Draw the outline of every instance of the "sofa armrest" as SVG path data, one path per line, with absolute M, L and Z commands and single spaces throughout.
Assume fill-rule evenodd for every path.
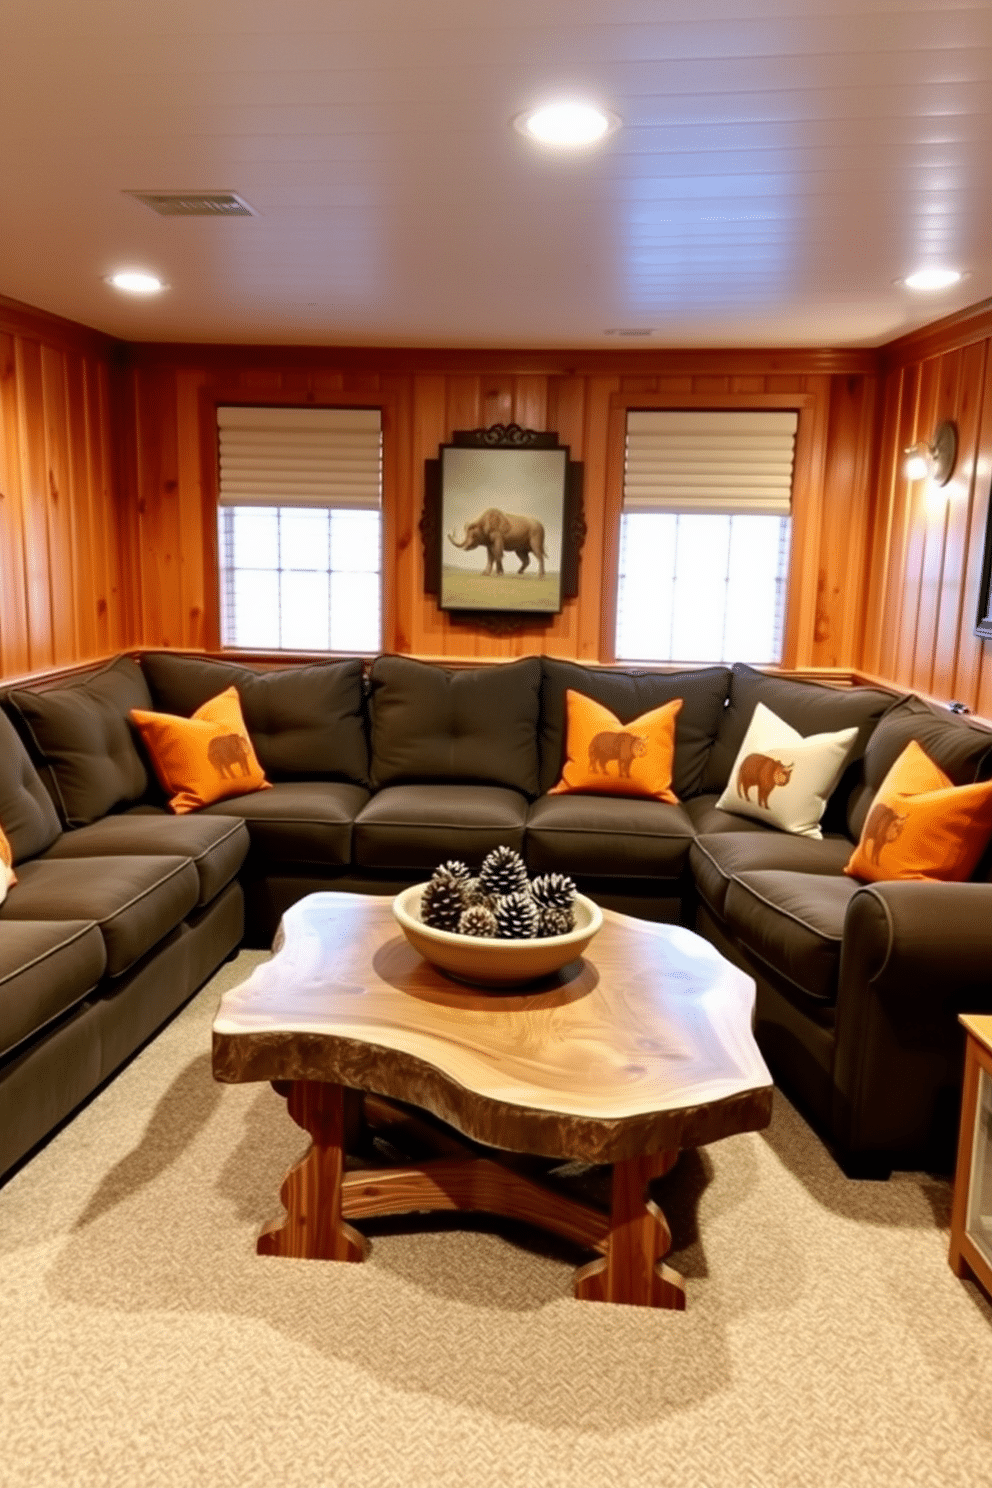
M 867 885 L 852 896 L 845 919 L 837 1003 L 834 1081 L 834 1130 L 842 1147 L 852 1154 L 917 1149 L 945 1162 L 951 1156 L 956 1129 L 964 1040 L 956 1015 L 961 1011 L 992 1011 L 992 884 L 901 881 Z

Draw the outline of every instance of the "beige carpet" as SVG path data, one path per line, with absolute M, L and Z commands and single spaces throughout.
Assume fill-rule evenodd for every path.
M 306 1141 L 268 1086 L 218 1087 L 210 1080 L 209 1029 L 220 989 L 246 976 L 259 954 L 244 952 L 118 1080 L 0 1192 L 0 1484 L 27 1485 L 353 1485 L 357 1488 L 508 1485 L 677 1485 L 773 1488 L 777 1485 L 975 1485 L 992 1483 L 992 1307 L 975 1286 L 956 1281 L 945 1262 L 950 1185 L 915 1173 L 884 1184 L 850 1183 L 780 1095 L 770 1132 L 731 1139 L 683 1159 L 661 1188 L 675 1234 L 675 1262 L 687 1278 L 688 1311 L 681 1315 L 574 1302 L 569 1295 L 573 1257 L 544 1239 L 489 1228 L 376 1222 L 370 1262 L 362 1266 L 256 1258 L 255 1232 L 278 1208 L 278 1183 Z

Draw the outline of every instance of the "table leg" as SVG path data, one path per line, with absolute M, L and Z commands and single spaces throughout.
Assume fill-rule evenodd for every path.
M 301 1161 L 291 1169 L 281 1187 L 281 1197 L 287 1212 L 284 1219 L 268 1224 L 259 1236 L 256 1247 L 258 1254 L 359 1262 L 365 1258 L 369 1242 L 341 1218 L 341 1200 L 345 1129 L 344 1090 L 340 1085 L 316 1081 L 296 1081 L 287 1087 L 280 1082 L 280 1093 L 286 1094 L 289 1114 L 312 1137 L 312 1144 Z
M 648 1182 L 672 1169 L 679 1154 L 677 1149 L 635 1158 L 614 1164 L 610 1226 L 605 1256 L 577 1270 L 573 1286 L 575 1298 L 683 1310 L 685 1306 L 684 1284 L 678 1273 L 664 1265 L 661 1259 L 671 1247 L 671 1233 L 662 1211 L 647 1195 Z

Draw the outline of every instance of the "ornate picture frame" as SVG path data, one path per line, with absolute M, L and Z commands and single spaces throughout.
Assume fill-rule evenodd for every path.
M 425 461 L 425 500 L 420 526 L 424 549 L 425 593 L 437 595 L 439 607 L 458 619 L 505 630 L 548 619 L 559 612 L 565 599 L 577 596 L 579 555 L 586 530 L 582 510 L 582 467 L 552 433 L 525 429 L 512 424 L 453 433 L 450 443 L 440 446 L 438 458 Z

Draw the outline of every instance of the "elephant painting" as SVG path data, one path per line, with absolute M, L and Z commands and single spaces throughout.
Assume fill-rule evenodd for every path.
M 488 552 L 484 575 L 503 574 L 503 552 L 515 552 L 521 560 L 519 574 L 527 569 L 532 554 L 538 561 L 540 577 L 544 578 L 546 557 L 544 525 L 536 518 L 516 515 L 494 508 L 489 508 L 473 521 L 465 524 L 464 535 L 460 541 L 453 532 L 448 534 L 449 541 L 459 549 L 470 550 L 484 545 Z
M 250 774 L 247 742 L 244 737 L 232 732 L 216 735 L 209 741 L 207 749 L 208 760 L 222 779 L 235 778 L 235 766 L 239 767 L 242 774 L 246 776 Z

